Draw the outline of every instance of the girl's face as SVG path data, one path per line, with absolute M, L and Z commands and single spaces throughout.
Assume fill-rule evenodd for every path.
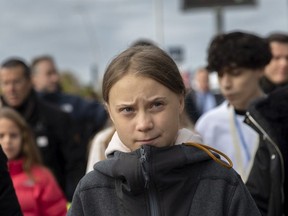
M 21 132 L 19 128 L 14 122 L 7 118 L 1 118 L 0 121 L 0 144 L 2 148 L 8 159 L 9 160 L 16 159 L 18 156 L 21 150 L 22 140 Z
M 109 102 L 107 106 L 110 116 L 118 133 L 120 140 L 132 151 L 137 149 L 142 145 L 150 145 L 158 147 L 173 145 L 176 139 L 179 128 L 179 119 L 184 107 L 184 97 L 177 94 L 153 79 L 128 73 L 127 75 L 126 75 L 113 85 L 109 93 Z

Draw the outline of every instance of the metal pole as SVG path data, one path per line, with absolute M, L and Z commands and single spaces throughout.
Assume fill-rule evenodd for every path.
M 224 31 L 223 25 L 224 27 L 223 21 L 224 23 L 223 15 L 223 11 L 221 6 L 217 6 L 219 7 L 215 7 L 216 28 L 216 33 L 219 34 L 223 33 Z
M 154 5 L 154 9 L 155 23 L 155 28 L 156 40 L 160 46 L 163 46 L 164 44 L 164 33 L 163 16 L 163 4 L 162 0 L 155 0 L 153 1 Z

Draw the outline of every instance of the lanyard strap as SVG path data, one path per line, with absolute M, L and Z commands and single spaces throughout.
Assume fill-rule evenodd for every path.
M 234 120 L 236 127 L 240 140 L 240 142 L 242 146 L 244 149 L 245 154 L 248 161 L 250 161 L 251 157 L 248 147 L 247 142 L 246 143 L 245 138 L 243 132 L 241 128 L 241 126 L 237 118 L 235 111 L 234 112 Z

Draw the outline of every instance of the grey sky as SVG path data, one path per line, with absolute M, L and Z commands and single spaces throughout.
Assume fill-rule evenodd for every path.
M 84 83 L 91 83 L 91 66 L 97 65 L 100 77 L 111 58 L 128 46 L 134 41 L 140 38 L 148 38 L 157 42 L 164 49 L 173 46 L 182 46 L 186 55 L 182 67 L 192 69 L 201 65 L 205 64 L 207 46 L 215 33 L 215 18 L 213 9 L 192 10 L 184 13 L 180 8 L 180 0 L 163 0 L 163 24 L 159 31 L 164 33 L 163 41 L 159 41 L 156 31 L 154 4 L 157 0 L 23 0 L 1 0 L 0 5 L 1 10 L 0 17 L 0 27 L 1 31 L 0 38 L 0 60 L 13 56 L 19 56 L 29 61 L 35 56 L 41 54 L 50 54 L 54 56 L 61 70 L 70 70 Z M 253 32 L 263 36 L 273 31 L 281 31 L 288 32 L 288 5 L 286 0 L 258 0 L 258 5 L 254 7 L 228 8 L 224 10 L 224 31 L 241 30 Z

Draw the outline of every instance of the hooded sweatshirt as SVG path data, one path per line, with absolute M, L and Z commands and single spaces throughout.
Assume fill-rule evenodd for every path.
M 238 215 L 255 216 L 260 215 L 259 211 L 239 176 L 233 169 L 228 169 L 215 162 L 206 152 L 195 147 L 185 145 L 184 143 L 190 141 L 199 141 L 199 137 L 195 137 L 192 133 L 185 129 L 179 131 L 175 145 L 161 148 L 145 145 L 131 153 L 119 139 L 117 133 L 115 133 L 106 152 L 109 159 L 95 163 L 93 171 L 84 176 L 77 186 L 68 215 L 75 216 L 89 215 L 106 216 L 122 215 L 129 216 L 163 216 L 180 216 L 193 215 L 197 216 L 226 215 Z

